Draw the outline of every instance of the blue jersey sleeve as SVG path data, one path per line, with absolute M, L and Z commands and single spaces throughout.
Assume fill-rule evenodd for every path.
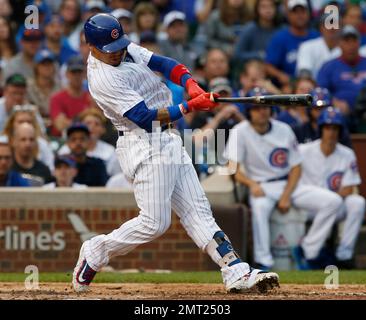
M 152 122 L 157 119 L 157 115 L 158 111 L 157 109 L 153 110 L 148 109 L 144 101 L 142 101 L 136 105 L 125 113 L 126 114 L 123 115 L 136 124 L 141 128 L 145 129 L 146 131 L 151 132 L 152 130 Z
M 157 109 L 149 110 L 144 101 L 142 101 L 136 105 L 125 113 L 124 116 L 139 126 L 139 127 L 144 129 L 149 132 L 152 132 L 152 125 L 153 121 L 157 120 L 158 111 Z M 182 117 L 182 113 L 179 105 L 175 105 L 167 107 L 170 117 L 170 121 L 175 121 Z M 187 110 L 187 103 L 183 100 L 183 105 Z
M 159 55 L 153 54 L 150 59 L 149 64 L 148 62 L 148 67 L 153 71 L 161 72 L 164 76 L 167 79 L 171 80 L 171 73 L 174 68 L 179 65 L 180 65 L 180 63 L 174 59 L 167 57 Z M 190 78 L 191 78 L 191 74 L 184 74 L 180 80 L 182 86 L 185 86 L 186 81 Z
M 169 79 L 170 78 L 170 74 L 173 68 L 179 64 L 176 60 L 171 58 L 154 54 L 153 54 L 148 64 L 148 67 L 153 71 L 161 72 L 165 77 L 165 78 Z

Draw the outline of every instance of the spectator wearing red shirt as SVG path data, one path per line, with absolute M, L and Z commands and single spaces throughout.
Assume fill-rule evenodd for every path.
M 66 88 L 56 93 L 51 97 L 50 104 L 50 113 L 52 124 L 51 136 L 61 137 L 63 131 L 70 126 L 79 113 L 91 106 L 91 99 L 89 93 L 83 89 L 83 84 L 84 74 L 86 70 L 84 62 L 80 56 L 73 56 L 68 60 L 66 75 L 68 83 Z

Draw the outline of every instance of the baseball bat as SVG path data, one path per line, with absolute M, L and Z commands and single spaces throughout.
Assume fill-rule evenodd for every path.
M 271 95 L 261 96 L 239 97 L 222 97 L 214 98 L 214 102 L 221 102 L 242 103 L 249 103 L 258 105 L 269 106 L 275 105 L 288 106 L 311 106 L 313 100 L 311 94 L 284 94 L 282 95 Z

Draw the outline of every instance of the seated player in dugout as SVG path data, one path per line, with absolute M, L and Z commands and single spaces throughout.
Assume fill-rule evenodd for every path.
M 342 198 L 334 192 L 314 186 L 298 185 L 302 169 L 302 159 L 298 150 L 296 138 L 291 128 L 286 124 L 271 118 L 271 108 L 265 106 L 250 104 L 246 109 L 246 117 L 249 121 L 244 121 L 235 126 L 231 131 L 224 155 L 229 161 L 229 170 L 234 173 L 235 180 L 249 188 L 249 203 L 251 208 L 254 251 L 254 258 L 257 268 L 264 270 L 270 270 L 274 263 L 270 248 L 270 236 L 269 219 L 276 206 L 281 213 L 286 214 L 292 206 L 316 213 L 311 227 L 301 242 L 307 265 L 314 269 L 322 269 L 327 262 L 321 259 L 321 250 L 334 224 L 337 215 L 342 207 Z M 255 90 L 250 95 L 264 95 L 261 90 Z M 244 167 L 245 173 L 241 170 L 239 164 Z
M 112 121 L 119 133 L 116 150 L 122 170 L 127 178 L 133 181 L 134 194 L 140 211 L 138 216 L 124 223 L 111 233 L 98 235 L 83 243 L 73 274 L 73 287 L 78 292 L 86 291 L 97 272 L 107 265 L 112 257 L 129 253 L 138 246 L 158 238 L 168 229 L 171 223 L 173 209 L 188 234 L 200 249 L 208 254 L 221 269 L 223 281 L 227 292 L 241 292 L 256 289 L 267 291 L 278 285 L 279 278 L 276 273 L 251 268 L 248 263 L 244 262 L 234 250 L 229 239 L 217 224 L 212 214 L 209 202 L 199 181 L 188 153 L 182 146 L 182 138 L 165 126 L 194 110 L 209 111 L 218 105 L 211 100 L 219 95 L 205 92 L 195 81 L 186 67 L 173 59 L 158 55 L 129 41 L 124 35 L 122 27 L 116 18 L 108 14 L 97 14 L 87 20 L 84 26 L 86 39 L 90 46 L 91 53 L 88 59 L 88 82 L 91 94 L 106 116 Z M 159 71 L 168 79 L 186 89 L 191 99 L 173 106 L 171 91 L 153 71 Z M 152 151 L 152 141 L 155 137 L 161 144 Z M 153 124 L 156 120 L 161 125 L 153 132 Z
M 356 155 L 352 149 L 339 143 L 342 132 L 346 128 L 344 119 L 340 111 L 331 107 L 327 107 L 321 114 L 318 120 L 318 124 L 321 138 L 309 143 L 303 144 L 299 146 L 299 150 L 304 159 L 302 175 L 300 183 L 307 185 L 316 186 L 330 190 L 341 196 L 343 200 L 343 210 L 338 212 L 337 221 L 344 221 L 344 225 L 335 254 L 336 260 L 336 264 L 339 268 L 350 269 L 355 268 L 354 254 L 354 250 L 356 243 L 365 214 L 365 199 L 357 193 L 357 187 L 362 183 L 358 169 Z

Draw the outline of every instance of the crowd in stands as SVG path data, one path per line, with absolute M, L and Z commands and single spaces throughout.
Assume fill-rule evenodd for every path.
M 109 178 L 122 173 L 114 151 L 117 134 L 109 120 L 105 118 L 89 94 L 86 71 L 89 47 L 85 40 L 83 24 L 92 15 L 102 12 L 111 13 L 120 21 L 127 36 L 133 41 L 159 54 L 171 57 L 186 65 L 203 88 L 227 96 L 246 96 L 255 88 L 262 88 L 269 94 L 292 93 L 309 93 L 318 87 L 327 89 L 329 104 L 339 109 L 348 125 L 340 141 L 351 148 L 350 133 L 365 132 L 366 54 L 366 1 L 350 1 L 276 0 L 154 0 L 150 1 L 116 0 L 34 0 L 14 1 L 3 0 L 0 12 L 0 65 L 1 77 L 0 122 L 1 144 L 10 146 L 13 156 L 11 170 L 28 178 L 31 185 L 41 185 L 56 181 L 56 163 L 73 166 L 60 161 L 60 157 L 71 157 L 77 171 L 73 182 L 93 186 L 105 186 Z M 200 129 L 191 136 L 198 145 L 208 130 L 224 129 L 227 141 L 229 129 L 245 119 L 245 104 L 221 104 L 213 113 L 191 113 L 176 123 L 177 130 Z M 271 116 L 288 124 L 293 128 L 299 143 L 305 143 L 317 139 L 316 120 L 322 108 L 284 108 L 278 105 Z M 24 9 L 29 4 L 38 9 L 38 28 L 28 28 L 25 23 L 27 16 Z M 162 78 L 171 90 L 174 104 L 188 98 L 184 89 Z M 209 172 L 208 165 L 197 165 L 198 174 Z M 340 14 L 334 16 L 324 9 L 331 4 Z M 335 28 L 326 27 L 330 20 L 335 23 Z M 98 166 L 98 175 L 93 166 Z

